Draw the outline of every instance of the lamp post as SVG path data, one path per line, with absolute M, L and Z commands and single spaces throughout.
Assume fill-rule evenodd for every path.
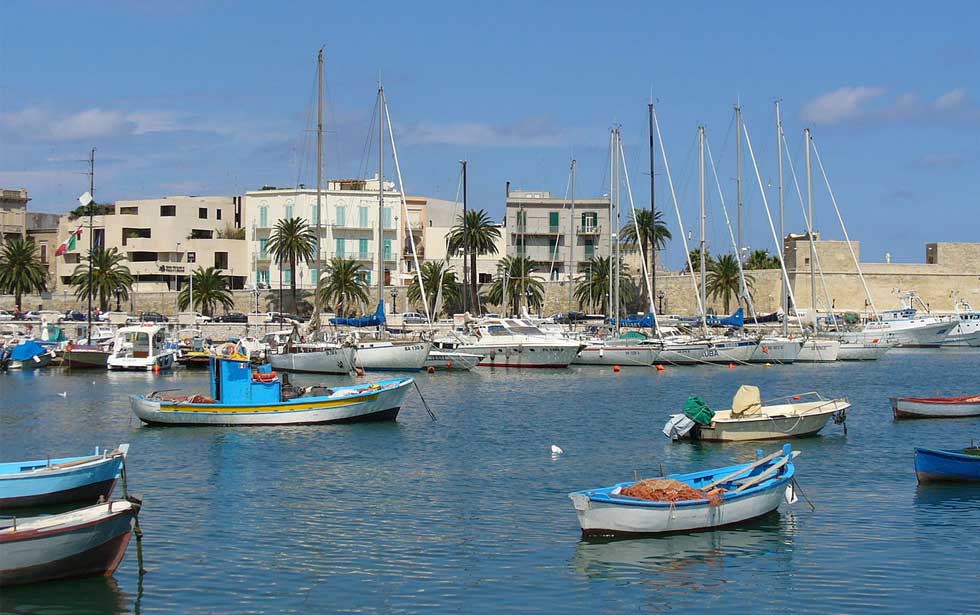
M 175 281 L 174 292 L 178 291 L 179 286 L 179 279 L 178 266 L 174 266 Z M 181 242 L 177 240 L 175 250 L 175 254 L 178 262 L 180 262 L 180 250 Z M 176 301 L 175 305 L 175 309 L 176 313 L 179 313 L 179 292 L 178 292 Z
M 391 311 L 392 315 L 393 314 L 397 313 L 397 307 L 398 288 L 392 285 L 390 292 L 392 300 Z
M 665 292 L 662 290 L 657 290 L 658 306 L 658 311 L 662 316 L 663 312 L 663 304 L 665 296 Z

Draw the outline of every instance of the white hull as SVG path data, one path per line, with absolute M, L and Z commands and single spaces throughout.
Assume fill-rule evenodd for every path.
M 423 369 L 427 357 L 431 348 L 431 342 L 401 343 L 381 341 L 377 342 L 361 342 L 357 344 L 355 355 L 355 365 L 367 371 L 383 370 L 402 371 L 417 371 Z
M 970 325 L 966 325 L 961 323 L 955 327 L 942 344 L 943 347 L 980 347 L 980 330 L 975 323 L 975 321 Z
M 462 351 L 482 355 L 480 366 L 527 368 L 544 367 L 566 367 L 575 359 L 580 347 L 577 343 L 557 343 L 553 344 L 543 341 L 516 345 L 508 344 L 494 345 L 472 344 L 461 345 L 457 348 Z
M 750 359 L 751 363 L 774 363 L 787 364 L 795 362 L 800 354 L 801 346 L 801 342 L 784 338 L 762 338 L 755 349 Z
M 581 528 L 585 534 L 651 534 L 709 529 L 737 523 L 765 515 L 777 509 L 784 496 L 784 488 L 782 486 L 713 506 L 706 504 L 695 505 L 651 507 L 643 506 L 625 506 L 604 502 L 596 502 L 583 497 L 579 500 L 573 499 Z
M 890 347 L 883 344 L 876 344 L 856 342 L 854 343 L 841 343 L 839 348 L 838 357 L 838 361 L 856 361 L 877 360 L 886 354 Z
M 927 347 L 937 347 L 943 344 L 953 329 L 957 326 L 956 322 L 947 317 L 930 317 L 874 322 L 867 323 L 862 332 L 849 332 L 844 334 L 849 340 L 860 341 L 867 341 L 878 339 L 894 346 Z
M 709 426 L 700 426 L 700 439 L 710 441 L 726 441 L 731 442 L 757 440 L 780 439 L 809 436 L 818 433 L 839 409 L 835 408 L 802 416 L 791 416 L 779 418 L 768 417 L 737 420 L 715 421 Z
M 896 418 L 954 418 L 980 416 L 980 401 L 974 402 L 952 403 L 932 403 L 909 399 L 891 398 L 893 411 Z
M 432 349 L 429 353 L 424 364 L 426 369 L 467 371 L 476 367 L 482 359 L 482 355 L 458 352 L 447 351 Z
M 268 358 L 274 370 L 292 372 L 319 373 L 328 374 L 347 374 L 353 370 L 355 352 L 353 347 L 342 347 L 338 346 L 319 348 L 311 351 L 279 353 L 269 353 Z
M 840 346 L 840 342 L 836 340 L 827 340 L 810 338 L 805 341 L 800 351 L 797 361 L 802 362 L 832 362 L 838 360 Z
M 144 358 L 126 357 L 118 357 L 110 356 L 107 361 L 107 366 L 109 370 L 116 371 L 153 371 L 157 366 L 161 370 L 167 370 L 173 367 L 175 360 L 175 353 L 171 352 L 167 352 L 163 354 Z
M 683 343 L 679 344 L 667 343 L 660 352 L 657 361 L 678 364 L 733 363 L 745 363 L 750 361 L 758 345 L 756 342 L 743 341 L 739 342 L 705 343 L 697 342 L 687 344 Z
M 573 364 L 580 365 L 597 365 L 644 366 L 651 366 L 659 354 L 657 350 L 650 346 L 636 346 L 614 345 L 592 344 L 580 351 L 574 359 Z

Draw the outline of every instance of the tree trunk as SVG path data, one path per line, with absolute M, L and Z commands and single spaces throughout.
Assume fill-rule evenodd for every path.
M 295 256 L 290 256 L 290 262 L 291 278 L 290 282 L 291 298 L 291 313 L 295 314 L 297 313 L 296 306 L 296 267 Z
M 477 256 L 475 252 L 471 250 L 470 257 L 470 278 L 472 293 L 472 298 L 473 300 L 472 305 L 478 317 L 481 313 L 478 294 L 477 275 L 476 271 L 477 261 Z
M 643 277 L 641 285 L 641 297 L 644 301 L 644 312 L 649 308 L 650 301 L 646 300 L 648 293 L 648 287 L 647 283 L 649 278 L 647 276 L 651 276 L 652 272 L 650 268 L 650 254 L 648 251 L 648 244 L 644 234 L 644 237 L 641 243 L 642 258 L 645 262 L 646 270 L 647 275 Z

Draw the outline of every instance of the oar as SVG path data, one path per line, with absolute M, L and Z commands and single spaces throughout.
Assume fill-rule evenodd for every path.
M 757 484 L 762 482 L 775 473 L 789 462 L 798 452 L 794 451 L 794 454 L 785 457 L 775 464 L 763 472 L 739 486 L 735 491 L 736 494 L 747 489 Z
M 729 481 L 745 473 L 770 461 L 783 454 L 783 450 L 777 450 L 777 451 L 739 470 L 713 482 L 706 486 L 701 488 L 703 491 L 707 491 L 719 485 Z
M 115 457 L 122 455 L 123 453 L 119 449 L 106 453 L 104 456 L 100 455 L 93 456 L 59 464 L 46 466 L 44 469 L 48 470 L 63 469 L 86 464 L 92 462 Z

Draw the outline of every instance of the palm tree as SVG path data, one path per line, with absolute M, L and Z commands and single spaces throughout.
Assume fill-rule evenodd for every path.
M 218 270 L 213 267 L 206 268 L 198 267 L 192 274 L 192 284 L 185 287 L 178 296 L 178 309 L 186 310 L 190 302 L 189 294 L 193 288 L 193 304 L 192 309 L 198 309 L 207 316 L 212 316 L 218 304 L 227 311 L 235 306 L 227 277 L 220 274 Z
M 733 295 L 740 299 L 739 295 L 741 287 L 738 263 L 734 254 L 726 254 L 710 261 L 706 275 L 706 291 L 713 298 L 721 297 L 724 302 L 725 315 L 730 312 L 730 300 Z M 748 288 L 752 288 L 754 280 L 751 276 L 745 275 L 745 283 Z
M 356 260 L 333 256 L 327 264 L 324 274 L 320 278 L 317 289 L 319 305 L 335 305 L 338 316 L 344 316 L 345 310 L 358 303 L 366 304 L 369 300 L 365 279 L 361 271 L 361 266 Z
M 21 310 L 21 299 L 24 294 L 45 292 L 47 288 L 47 268 L 40 262 L 32 239 L 14 238 L 7 241 L 0 252 L 0 293 L 15 295 L 15 305 L 17 309 Z
M 606 257 L 595 256 L 586 265 L 581 268 L 582 273 L 576 285 L 574 292 L 580 307 L 588 307 L 592 309 L 600 308 L 605 315 L 610 315 L 612 310 L 609 305 L 610 259 Z M 620 306 L 628 306 L 632 300 L 635 286 L 633 283 L 629 268 L 625 263 L 620 263 Z
M 121 253 L 114 247 L 107 250 L 101 247 L 96 247 L 91 257 L 85 256 L 82 262 L 77 265 L 71 276 L 70 284 L 75 287 L 75 297 L 80 300 L 89 296 L 91 290 L 92 297 L 97 298 L 101 311 L 108 311 L 111 298 L 128 299 L 133 284 L 135 280 L 128 267 L 123 263 L 127 260 L 125 254 Z M 91 260 L 91 277 L 89 273 L 89 260 Z
M 700 248 L 695 248 L 689 252 L 692 270 L 695 274 L 700 272 L 700 257 L 701 253 Z M 710 255 L 710 251 L 706 250 L 705 253 L 705 258 L 708 270 L 710 270 L 712 260 L 712 256 Z
M 290 272 L 290 286 L 292 302 L 292 310 L 296 309 L 296 262 L 302 260 L 309 264 L 316 258 L 317 243 L 315 234 L 304 219 L 297 217 L 278 220 L 269 241 L 267 247 L 281 269 L 284 262 L 289 262 Z
M 500 239 L 500 229 L 493 224 L 488 214 L 483 209 L 466 211 L 465 218 L 461 215 L 447 237 L 447 250 L 449 254 L 454 254 L 461 249 L 465 249 L 470 259 L 470 281 L 472 300 L 472 305 L 475 311 L 479 312 L 479 301 L 476 268 L 478 255 L 497 254 L 496 240 Z
M 446 262 L 426 262 L 421 265 L 421 275 L 425 291 L 429 304 L 428 309 L 433 319 L 440 315 L 435 313 L 435 305 L 441 284 L 443 306 L 451 305 L 458 301 L 460 294 L 460 288 L 454 273 Z M 408 300 L 416 304 L 423 301 L 418 281 L 418 276 L 414 276 L 407 292 Z
M 654 213 L 646 209 L 642 209 L 632 214 L 626 224 L 620 231 L 620 236 L 624 244 L 635 247 L 639 242 L 642 254 L 646 256 L 647 262 L 647 270 L 652 275 L 653 266 L 652 262 L 654 250 L 661 250 L 665 248 L 668 241 L 672 239 L 672 235 L 663 220 L 663 211 L 658 211 Z M 647 291 L 645 282 L 641 287 L 641 296 L 645 298 Z M 639 241 L 637 235 L 637 226 L 639 230 Z M 648 250 L 649 246 L 653 246 L 653 250 Z
M 526 304 L 529 308 L 535 310 L 541 307 L 544 301 L 544 287 L 542 281 L 531 275 L 535 272 L 531 259 L 526 257 L 504 257 L 498 262 L 497 273 L 485 294 L 486 301 L 491 304 L 502 305 L 513 314 L 517 314 L 522 304 Z
M 779 269 L 780 267 L 778 256 L 772 255 L 767 250 L 762 249 L 758 250 L 754 250 L 749 256 L 744 266 L 745 269 L 759 270 L 764 269 Z

